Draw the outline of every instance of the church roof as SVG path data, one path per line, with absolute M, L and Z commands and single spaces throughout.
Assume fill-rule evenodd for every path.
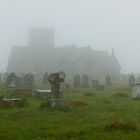
M 15 46 L 12 48 L 9 60 L 9 64 L 12 61 L 27 63 L 45 63 L 46 61 L 49 62 L 66 62 L 79 61 L 85 59 L 88 61 L 88 60 L 92 60 L 93 61 L 95 65 L 102 65 L 102 67 L 109 67 L 120 68 L 120 65 L 116 57 L 114 56 L 110 56 L 107 51 L 100 51 L 94 50 L 89 47 L 77 48 L 76 46 L 72 45 L 70 46 L 58 47 L 54 48 L 50 48 L 48 49 L 44 47 L 45 48 L 35 47 L 36 48 L 32 47 L 19 46 Z

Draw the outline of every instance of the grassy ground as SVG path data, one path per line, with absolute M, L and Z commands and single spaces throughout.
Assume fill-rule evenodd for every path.
M 133 100 L 130 95 L 130 91 L 126 88 L 118 88 L 116 89 L 108 89 L 104 91 L 95 91 L 91 89 L 85 90 L 75 90 L 77 89 L 67 91 L 64 95 L 66 100 L 70 105 L 72 109 L 69 111 L 56 110 L 48 108 L 41 109 L 40 106 L 42 100 L 31 98 L 28 99 L 28 103 L 27 107 L 21 108 L 4 109 L 0 109 L 0 140 L 140 140 L 140 101 Z M 115 96 L 119 93 L 124 93 L 129 95 L 128 97 L 119 95 Z M 6 93 L 5 89 L 0 89 L 0 93 Z M 92 94 L 84 94 L 88 92 Z

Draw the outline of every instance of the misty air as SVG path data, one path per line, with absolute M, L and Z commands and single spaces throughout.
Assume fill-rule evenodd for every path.
M 0 139 L 5 140 L 91 140 L 95 139 L 102 140 L 123 140 L 140 139 L 139 131 L 140 125 L 139 112 L 140 108 L 139 104 L 140 100 L 140 69 L 139 65 L 140 37 L 140 1 L 136 0 L 117 0 L 119 1 L 103 0 L 73 0 L 69 1 L 63 0 L 11 0 L 0 1 L 0 49 L 0 118 Z

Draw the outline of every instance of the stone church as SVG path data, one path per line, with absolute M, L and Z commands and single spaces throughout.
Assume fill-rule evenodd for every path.
M 8 73 L 14 72 L 17 73 L 28 73 L 30 72 L 35 74 L 48 72 L 49 73 L 64 71 L 67 75 L 72 76 L 78 74 L 83 75 L 81 74 L 86 74 L 96 76 L 115 75 L 119 75 L 121 67 L 115 55 L 113 50 L 112 49 L 112 54 L 108 54 L 108 52 L 106 51 L 100 51 L 94 50 L 88 46 L 89 47 L 85 47 L 81 48 L 74 45 L 65 46 L 61 47 L 55 47 L 54 31 L 53 29 L 39 28 L 32 28 L 29 33 L 29 41 L 28 46 L 21 46 L 17 45 L 12 47 L 8 63 Z

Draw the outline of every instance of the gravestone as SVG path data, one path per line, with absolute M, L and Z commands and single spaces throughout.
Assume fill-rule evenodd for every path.
M 136 84 L 132 86 L 132 97 L 135 98 L 139 98 L 140 100 L 140 84 Z
M 32 90 L 33 89 L 34 79 L 34 75 L 30 73 L 29 73 L 25 75 L 24 78 L 24 86 L 26 90 Z
M 133 87 L 131 86 L 135 85 L 135 77 L 132 73 L 129 77 L 129 87 Z
M 12 73 L 8 75 L 6 80 L 6 84 L 7 88 L 12 89 L 16 89 L 17 87 L 18 81 L 18 77 L 14 74 L 16 73 Z
M 86 74 L 85 73 L 82 77 L 82 87 L 84 88 L 88 88 L 89 86 L 89 76 Z
M 99 80 L 91 80 L 92 86 L 94 88 L 96 88 L 99 84 Z
M 65 86 L 65 90 L 69 90 L 71 87 L 69 83 L 66 83 Z
M 64 72 L 60 72 L 58 73 L 53 73 L 49 75 L 48 80 L 51 85 L 51 98 L 50 103 L 51 107 L 56 107 L 63 106 L 64 105 L 64 101 L 62 97 L 62 91 L 60 91 L 60 83 L 65 81 L 65 73 Z
M 17 84 L 17 88 L 19 89 L 23 89 L 24 87 L 24 83 L 23 79 L 24 78 L 18 77 Z
M 81 87 L 80 86 L 80 76 L 78 74 L 74 76 L 73 81 L 73 86 L 77 88 Z
M 48 73 L 46 71 L 43 76 L 43 84 L 48 84 Z
M 108 74 L 105 78 L 105 83 L 107 87 L 110 87 L 112 84 L 111 80 L 111 76 L 109 75 Z

